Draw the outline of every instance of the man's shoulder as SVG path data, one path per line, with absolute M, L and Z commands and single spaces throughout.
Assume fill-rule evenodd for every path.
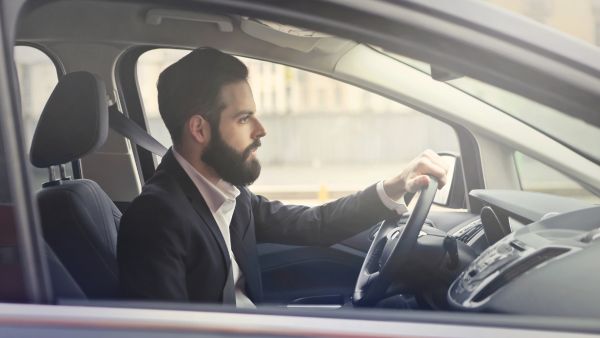
M 146 195 L 153 195 L 157 196 L 170 195 L 178 193 L 181 189 L 178 184 L 176 178 L 168 172 L 164 170 L 159 170 L 143 185 L 140 197 Z
M 240 193 L 236 199 L 238 203 L 246 204 L 251 205 L 262 199 L 266 201 L 268 201 L 267 199 L 259 195 L 254 194 L 247 186 L 236 186 L 240 192 Z
M 134 199 L 125 214 L 139 213 L 148 210 L 155 214 L 159 212 L 163 213 L 167 213 L 171 211 L 175 213 L 181 209 L 181 204 L 185 196 L 175 178 L 163 171 L 157 171 L 146 183 L 143 187 L 140 195 Z

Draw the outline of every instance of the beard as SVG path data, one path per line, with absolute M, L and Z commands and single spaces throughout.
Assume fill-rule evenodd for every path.
M 249 159 L 253 150 L 257 149 L 261 144 L 260 140 L 256 140 L 240 153 L 226 143 L 221 136 L 219 130 L 213 130 L 218 128 L 213 128 L 211 134 L 215 136 L 211 140 L 201 158 L 207 164 L 213 168 L 222 179 L 236 186 L 246 186 L 251 184 L 260 176 L 261 166 L 257 158 Z

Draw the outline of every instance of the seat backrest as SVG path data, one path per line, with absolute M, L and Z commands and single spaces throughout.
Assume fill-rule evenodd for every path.
M 116 257 L 117 234 L 121 213 L 102 189 L 95 182 L 85 179 L 72 179 L 65 177 L 61 169 L 61 179 L 51 178 L 37 194 L 44 236 L 48 244 L 81 288 L 88 298 L 115 298 L 118 293 L 118 271 Z M 78 159 L 96 150 L 105 142 L 108 132 L 108 109 L 104 83 L 93 74 L 86 72 L 73 72 L 61 78 L 49 99 L 42 113 L 34 134 L 30 154 L 31 163 L 40 168 L 58 166 Z
M 65 181 L 59 185 L 48 186 L 39 191 L 37 197 L 42 223 L 44 236 L 47 242 L 56 253 L 60 260 L 80 286 L 88 298 L 115 298 L 118 293 L 118 267 L 116 259 L 116 250 L 118 226 L 120 221 L 121 213 L 102 189 L 93 181 L 85 179 Z

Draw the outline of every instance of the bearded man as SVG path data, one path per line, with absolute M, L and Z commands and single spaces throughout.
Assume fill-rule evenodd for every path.
M 317 207 L 287 205 L 255 195 L 246 187 L 258 178 L 261 169 L 256 153 L 266 132 L 257 115 L 252 93 L 247 81 L 248 71 L 244 64 L 234 57 L 211 48 L 201 48 L 193 51 L 161 73 L 158 83 L 158 95 L 160 114 L 172 138 L 173 146 L 163 158 L 153 177 L 147 181 L 140 196 L 136 198 L 122 217 L 118 239 L 118 257 L 121 288 L 125 297 L 140 299 L 234 304 L 240 307 L 250 307 L 262 300 L 261 278 L 256 246 L 257 241 L 298 245 L 329 246 L 361 231 L 394 214 L 406 212 L 404 204 L 396 202 L 407 192 L 414 192 L 428 184 L 430 175 L 437 178 L 441 187 L 445 183 L 447 169 L 441 159 L 431 151 L 424 152 L 396 177 L 379 182 L 357 193 Z

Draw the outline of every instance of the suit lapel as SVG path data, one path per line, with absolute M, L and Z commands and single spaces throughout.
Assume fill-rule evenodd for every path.
M 192 181 L 187 174 L 179 164 L 172 153 L 170 148 L 163 158 L 157 170 L 165 170 L 174 176 L 183 191 L 188 198 L 193 208 L 210 230 L 214 238 L 217 242 L 222 254 L 228 268 L 231 264 L 227 248 L 222 234 L 206 202 Z

